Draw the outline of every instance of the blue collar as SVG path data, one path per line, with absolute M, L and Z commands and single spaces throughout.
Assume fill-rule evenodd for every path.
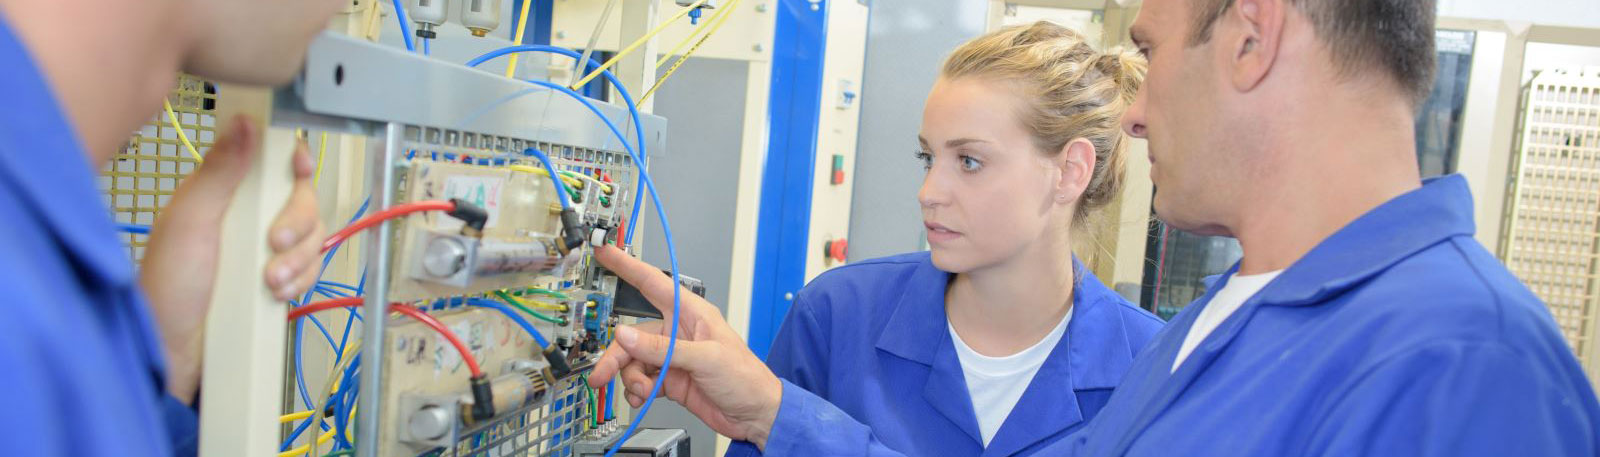
M 1363 215 L 1317 245 L 1260 292 L 1257 298 L 1263 306 L 1294 306 L 1320 303 L 1327 297 L 1357 285 L 1417 252 L 1453 237 L 1473 235 L 1475 231 L 1472 196 L 1464 177 L 1454 174 L 1425 180 L 1421 187 L 1394 198 Z
M 0 66 L 7 69 L 0 73 L 0 92 L 6 93 L 8 109 L 0 110 L 0 187 L 17 198 L 24 210 L 32 213 L 71 257 L 73 263 L 93 281 L 117 284 L 133 284 L 134 271 L 122 244 L 115 235 L 115 229 L 105 203 L 97 189 L 94 170 L 72 127 L 59 106 L 51 88 L 4 18 L 0 15 Z
M 1085 415 L 1078 402 L 1078 391 L 1114 388 L 1133 361 L 1134 352 L 1117 306 L 1122 301 L 1074 258 L 1074 265 L 1079 277 L 1073 293 L 1073 315 L 1065 334 L 1035 375 L 1009 416 L 1020 420 L 1007 420 L 984 451 L 984 455 L 1011 455 L 1082 422 Z M 904 291 L 875 346 L 883 352 L 930 367 L 921 390 L 930 406 L 976 441 L 982 442 L 962 369 L 947 327 L 945 292 L 951 275 L 934 267 L 930 257 L 925 256 L 904 286 Z
M 1074 266 L 1079 278 L 1073 292 L 1073 317 L 1061 342 L 1071 342 L 1067 359 L 1051 358 L 1041 370 L 1051 369 L 1053 364 L 1071 362 L 1068 366 L 1058 367 L 1071 371 L 1073 382 L 1072 387 L 1077 390 L 1115 387 L 1131 363 L 1129 355 L 1135 353 L 1122 325 L 1103 325 L 1108 322 L 1122 322 L 1116 306 L 1122 299 L 1108 288 L 1078 260 L 1074 258 Z M 945 310 L 945 294 L 951 274 L 937 269 L 926 256 L 910 277 L 906 289 L 877 342 L 876 347 L 900 357 L 931 366 L 936 356 L 950 345 Z

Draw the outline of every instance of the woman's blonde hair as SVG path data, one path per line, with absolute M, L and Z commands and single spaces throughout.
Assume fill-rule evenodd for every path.
M 1021 91 L 1020 98 L 1027 102 L 1021 119 L 1032 134 L 1036 147 L 1046 154 L 1056 154 L 1073 139 L 1086 138 L 1096 149 L 1096 163 L 1089 183 L 1078 203 L 1074 216 L 1074 225 L 1082 224 L 1089 212 L 1107 205 L 1119 194 L 1122 186 L 1127 138 L 1120 126 L 1120 116 L 1133 102 L 1146 70 L 1146 62 L 1136 54 L 1123 52 L 1100 53 L 1092 48 L 1081 34 L 1056 24 L 1040 21 L 1031 24 L 1007 27 L 966 42 L 954 51 L 944 63 L 940 76 L 949 79 L 979 77 L 1012 84 Z

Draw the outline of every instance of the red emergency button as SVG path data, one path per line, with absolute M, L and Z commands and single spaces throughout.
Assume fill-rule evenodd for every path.
M 825 257 L 835 262 L 845 262 L 847 255 L 848 243 L 846 239 L 829 240 L 824 243 L 824 253 Z

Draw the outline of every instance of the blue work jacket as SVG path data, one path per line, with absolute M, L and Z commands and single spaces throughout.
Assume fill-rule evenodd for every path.
M 1600 456 L 1600 406 L 1579 364 L 1544 305 L 1473 238 L 1472 200 L 1464 178 L 1449 176 L 1433 180 L 1370 211 L 1320 243 L 1261 290 L 1205 338 L 1174 374 L 1171 369 L 1176 353 L 1201 310 L 1209 304 L 1209 293 L 1181 312 L 1138 359 L 1097 419 L 1046 455 L 1125 456 Z
M 195 453 L 197 422 L 195 412 L 165 393 L 164 351 L 129 258 L 95 184 L 96 171 L 45 80 L 25 49 L 0 15 L 0 92 L 7 99 L 0 111 L 0 290 L 5 294 L 0 303 L 0 382 L 7 392 L 4 414 L 0 414 L 0 439 L 8 456 L 110 456 L 127 457 L 185 455 Z
M 1092 273 L 1077 263 L 1078 281 L 1073 293 L 1073 315 L 1063 338 L 1058 342 L 986 449 L 982 444 L 977 419 L 947 323 L 944 297 L 950 274 L 936 269 L 926 251 L 854 263 L 823 273 L 800 291 L 772 346 L 767 363 L 783 381 L 783 398 L 765 450 L 767 455 L 825 456 L 840 455 L 994 456 L 1026 455 L 1041 446 L 1062 439 L 1100 411 L 1137 353 L 1163 324 L 1157 317 L 1135 307 L 1102 285 Z M 742 441 L 730 448 L 728 455 L 759 455 L 755 447 Z

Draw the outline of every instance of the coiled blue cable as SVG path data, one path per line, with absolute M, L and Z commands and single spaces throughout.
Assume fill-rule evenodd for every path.
M 667 248 L 674 286 L 681 283 L 673 235 L 657 191 L 647 172 L 642 166 L 639 170 L 640 177 L 657 213 Z M 624 136 L 614 123 L 609 119 L 589 100 L 564 86 L 543 81 L 529 80 L 530 83 L 558 91 L 571 97 L 583 104 L 593 113 L 621 140 Z M 679 326 L 682 287 L 674 287 L 673 296 L 673 308 L 670 339 L 660 372 L 667 373 L 675 350 Z M 659 392 L 666 376 L 658 376 L 644 403 L 623 436 L 632 436 L 648 412 Z M 624 140 L 623 145 L 637 164 L 644 164 L 639 155 Z M 611 457 L 620 449 L 622 442 L 620 439 L 604 456 Z M 636 225 L 636 221 L 629 224 Z
M 631 96 L 624 85 L 608 70 L 600 73 L 616 90 L 629 111 L 635 134 L 637 149 L 637 154 L 630 154 L 640 170 L 646 169 L 648 165 L 648 154 L 639 113 Z M 584 59 L 582 55 L 569 49 L 546 45 L 516 45 L 493 50 L 467 62 L 466 66 L 475 67 L 490 59 L 518 52 L 542 52 L 566 56 L 580 61 L 583 66 L 591 72 L 601 64 L 591 59 Z M 628 225 L 624 234 L 624 245 L 632 245 L 634 231 L 643 200 L 636 198 L 628 220 Z M 644 178 L 641 173 L 635 188 L 643 188 Z M 590 106 L 591 110 L 596 111 L 596 115 L 609 123 L 609 119 Z M 617 134 L 618 139 L 626 146 L 627 142 L 625 135 Z M 525 94 L 519 93 L 507 98 L 514 98 Z M 588 99 L 580 95 L 576 97 L 581 101 Z

